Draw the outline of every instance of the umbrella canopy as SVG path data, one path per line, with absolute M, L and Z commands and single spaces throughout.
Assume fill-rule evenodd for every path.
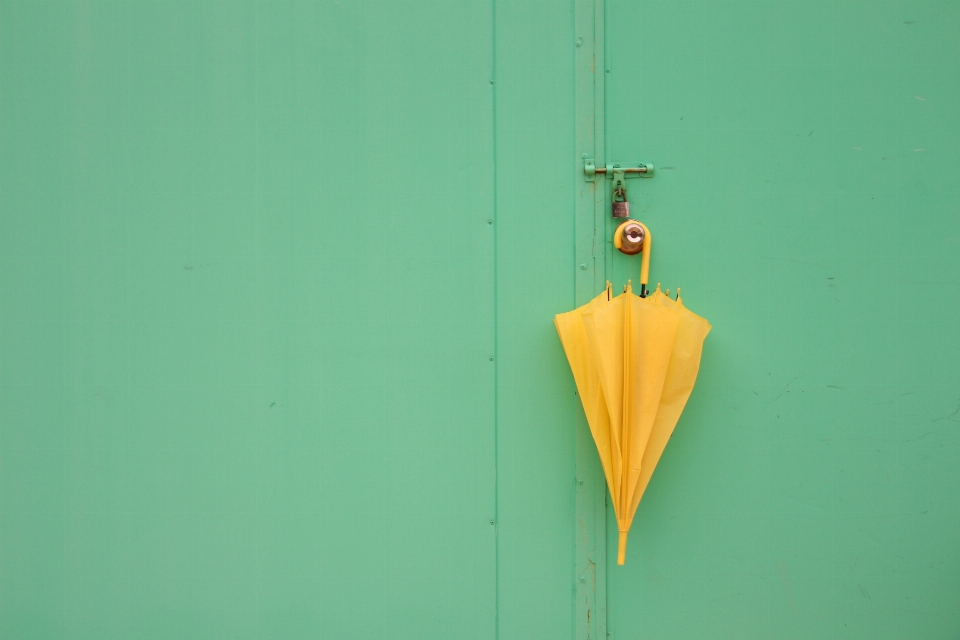
M 612 432 L 609 413 L 599 378 L 599 371 L 591 355 L 585 327 L 582 316 L 611 302 L 611 286 L 608 281 L 606 290 L 588 303 L 572 311 L 555 316 L 555 323 L 566 355 L 571 367 L 577 388 L 590 430 L 599 451 L 601 463 L 608 486 L 613 487 L 620 477 L 620 466 L 621 460 L 619 446 L 611 439 L 616 435 Z
M 702 344 L 711 327 L 708 322 L 685 307 L 678 293 L 676 301 L 658 289 L 645 298 L 634 294 L 629 283 L 622 295 L 612 297 L 609 282 L 605 291 L 584 306 L 556 316 L 555 323 L 575 380 L 593 438 L 596 443 L 616 514 L 619 532 L 618 564 L 624 564 L 627 536 L 635 513 L 650 478 L 693 388 L 699 367 Z M 649 232 L 644 244 L 644 272 L 649 262 Z M 641 295 L 645 292 L 646 276 L 641 275 Z

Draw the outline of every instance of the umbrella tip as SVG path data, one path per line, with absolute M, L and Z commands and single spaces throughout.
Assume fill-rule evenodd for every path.
M 618 550 L 617 561 L 618 565 L 624 565 L 628 531 L 619 531 Z
M 676 301 L 681 302 L 681 297 L 680 295 L 681 291 L 681 290 L 678 286 L 676 294 Z

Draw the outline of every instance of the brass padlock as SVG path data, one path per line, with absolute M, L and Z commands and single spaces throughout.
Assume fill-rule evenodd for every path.
M 629 203 L 626 199 L 626 191 L 621 182 L 614 187 L 612 199 L 612 218 L 629 218 Z

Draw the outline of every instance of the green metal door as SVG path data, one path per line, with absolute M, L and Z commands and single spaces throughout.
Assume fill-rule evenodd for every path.
M 606 161 L 650 161 L 657 165 L 656 178 L 631 187 L 632 210 L 654 233 L 653 280 L 682 290 L 689 306 L 712 321 L 698 384 L 637 513 L 627 566 L 608 565 L 608 632 L 617 640 L 640 638 L 956 638 L 960 632 L 960 439 L 960 336 L 956 329 L 960 306 L 960 173 L 960 6 L 955 2 L 778 1 L 656 2 L 605 1 Z M 618 283 L 636 268 L 618 254 L 611 261 Z

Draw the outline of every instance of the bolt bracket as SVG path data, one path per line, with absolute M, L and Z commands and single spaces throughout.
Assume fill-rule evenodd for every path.
M 594 159 L 590 158 L 583 159 L 585 180 L 591 182 L 596 181 L 598 175 L 603 175 L 612 178 L 616 172 L 617 177 L 630 178 L 642 177 L 647 178 L 653 177 L 654 171 L 654 165 L 650 163 L 625 164 L 621 163 L 616 163 L 608 164 L 602 167 L 597 167 Z

